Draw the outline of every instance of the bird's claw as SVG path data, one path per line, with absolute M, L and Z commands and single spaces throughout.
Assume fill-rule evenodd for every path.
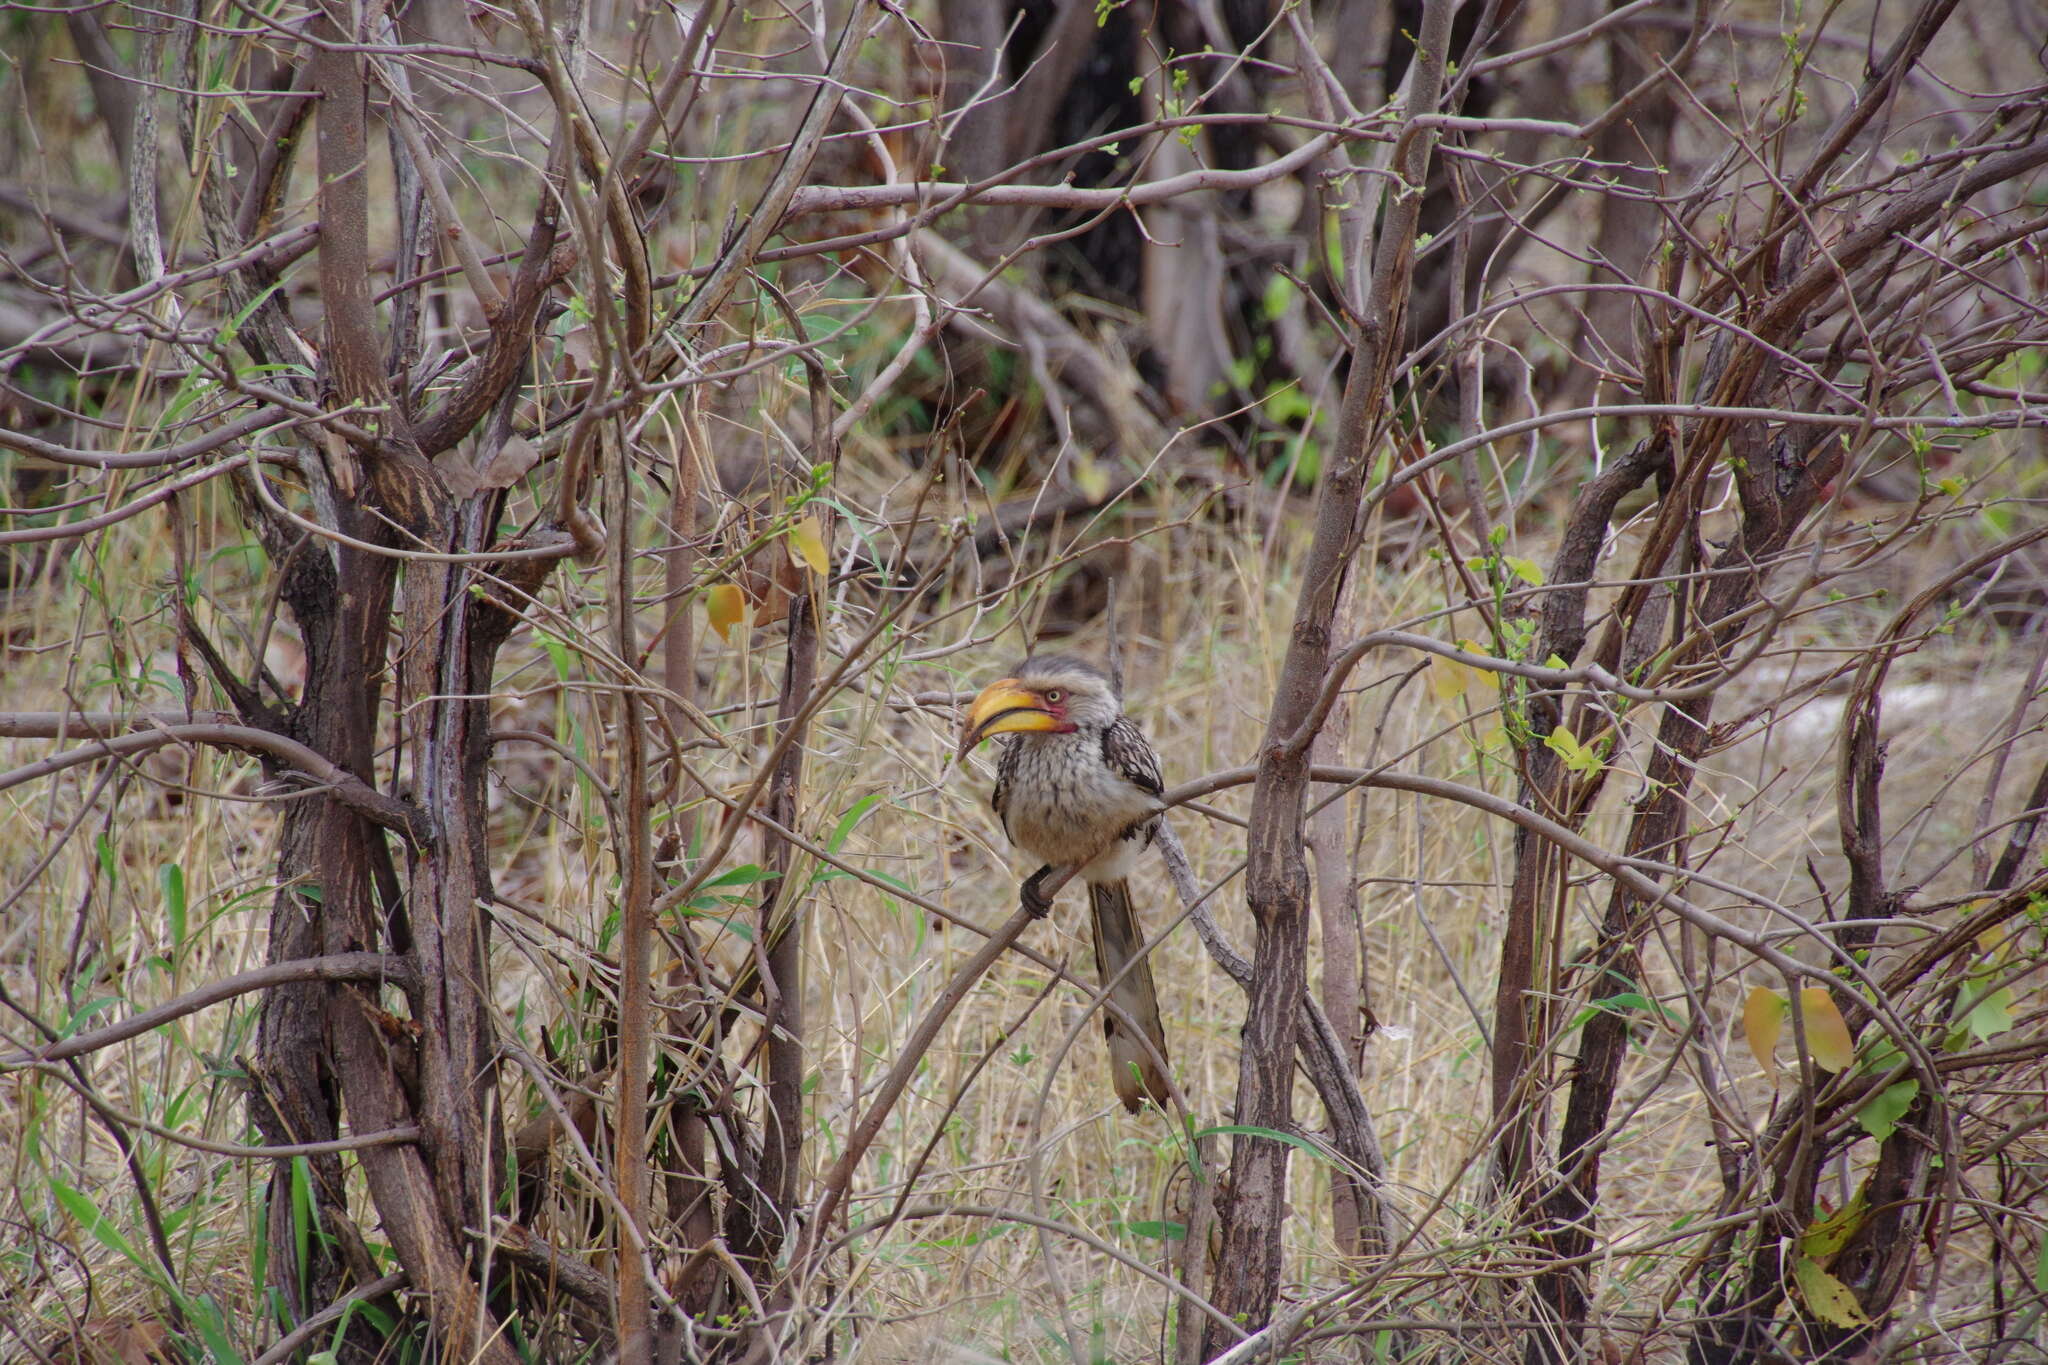
M 1044 879 L 1050 875 L 1053 869 L 1049 866 L 1044 866 L 1025 880 L 1020 889 L 1020 905 L 1032 919 L 1043 919 L 1050 911 L 1053 902 L 1042 889 Z

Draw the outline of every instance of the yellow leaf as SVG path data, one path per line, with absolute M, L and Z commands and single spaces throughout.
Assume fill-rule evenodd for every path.
M 1072 466 L 1072 475 L 1077 486 L 1091 502 L 1100 503 L 1107 499 L 1111 489 L 1110 475 L 1096 461 L 1084 455 L 1076 458 Z
M 1869 1326 L 1869 1320 L 1854 1295 L 1844 1283 L 1811 1259 L 1801 1258 L 1795 1261 L 1794 1276 L 1800 1298 L 1813 1316 L 1828 1324 L 1843 1328 Z
M 1774 1050 L 1780 1034 L 1787 1004 L 1778 993 L 1766 987 L 1758 986 L 1751 991 L 1745 1004 L 1743 1015 L 1744 1034 L 1750 1050 L 1766 1076 L 1775 1083 L 1777 1072 Z
M 1816 1064 L 1826 1070 L 1840 1072 L 1854 1062 L 1855 1049 L 1846 1024 L 1825 987 L 1806 987 L 1800 992 L 1808 1049 Z
M 1567 729 L 1561 726 L 1552 730 L 1545 738 L 1545 746 L 1559 755 L 1567 767 L 1575 771 L 1596 772 L 1600 766 L 1597 758 Z
M 707 592 L 705 600 L 710 624 L 731 643 L 734 627 L 743 625 L 746 619 L 746 603 L 742 591 L 736 584 L 722 583 L 712 586 Z
M 1485 657 L 1489 654 L 1487 648 L 1480 643 L 1469 638 L 1461 638 L 1458 643 L 1461 651 L 1478 656 Z M 1497 675 L 1490 670 L 1476 667 L 1471 670 L 1485 685 L 1497 687 Z
M 1436 656 L 1431 661 L 1428 680 L 1432 692 L 1441 700 L 1448 701 L 1468 696 L 1476 689 L 1482 695 L 1476 699 L 1480 705 L 1491 705 L 1489 694 L 1497 688 L 1496 676 L 1487 670 L 1459 663 L 1442 656 Z M 1472 640 L 1461 640 L 1458 647 L 1464 652 L 1483 655 L 1486 651 Z
M 1427 682 L 1432 693 L 1441 701 L 1452 701 L 1464 695 L 1469 687 L 1473 670 L 1464 665 L 1455 663 L 1442 657 L 1436 657 L 1431 660 L 1427 676 Z
M 821 576 L 828 572 L 828 559 L 818 518 L 808 515 L 794 522 L 788 533 L 788 543 L 793 560 L 808 567 Z

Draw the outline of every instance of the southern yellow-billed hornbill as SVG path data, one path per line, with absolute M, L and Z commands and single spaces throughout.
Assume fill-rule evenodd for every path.
M 983 738 L 1003 736 L 993 806 L 1012 843 L 1046 862 L 1022 886 L 1022 904 L 1035 915 L 1045 915 L 1051 906 L 1039 887 L 1055 867 L 1076 867 L 1090 894 L 1097 968 L 1105 983 L 1117 979 L 1108 996 L 1143 1033 L 1142 1039 L 1111 1012 L 1104 1015 L 1116 1094 L 1133 1113 L 1147 1097 L 1164 1109 L 1169 1093 L 1164 1073 L 1165 1039 L 1151 966 L 1138 955 L 1145 939 L 1136 922 L 1129 885 L 1140 854 L 1156 837 L 1163 785 L 1158 755 L 1122 710 L 1117 690 L 1103 672 L 1075 658 L 1048 654 L 1027 659 L 980 693 L 970 708 L 959 749 L 962 759 Z

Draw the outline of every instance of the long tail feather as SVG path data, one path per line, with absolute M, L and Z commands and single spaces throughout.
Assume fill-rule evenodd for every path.
M 1123 966 L 1137 957 L 1145 941 L 1135 919 L 1127 880 L 1089 883 L 1097 971 L 1105 983 L 1123 973 L 1108 997 L 1143 1031 L 1143 1039 L 1113 1014 L 1105 1013 L 1104 1024 L 1116 1092 L 1126 1109 L 1136 1113 L 1145 1097 L 1164 1109 L 1170 1094 L 1162 1064 L 1166 1058 L 1166 1042 L 1150 961 L 1140 960 L 1126 972 Z

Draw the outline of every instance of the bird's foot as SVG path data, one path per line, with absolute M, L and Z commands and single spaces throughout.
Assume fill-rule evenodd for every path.
M 1052 906 L 1052 900 L 1042 889 L 1044 880 L 1052 874 L 1053 868 L 1048 865 L 1042 867 L 1023 882 L 1020 891 L 1021 907 L 1034 919 L 1042 919 L 1048 914 Z

